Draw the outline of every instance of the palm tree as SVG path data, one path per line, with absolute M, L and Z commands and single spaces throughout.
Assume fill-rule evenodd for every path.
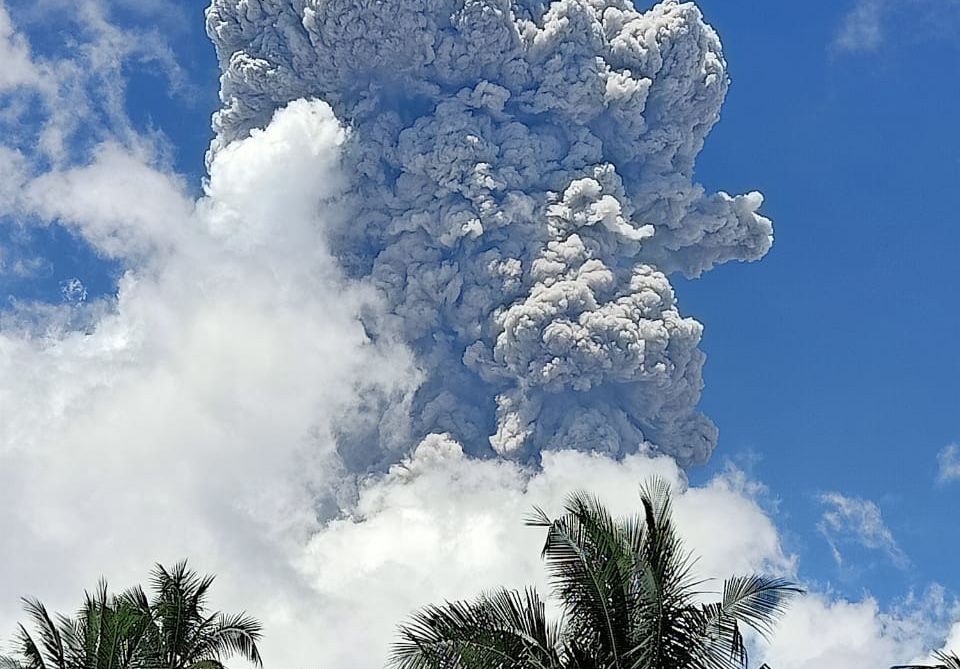
M 0 656 L 0 669 L 225 669 L 223 659 L 236 654 L 262 668 L 262 661 L 257 644 L 262 634 L 262 626 L 256 619 L 246 614 L 207 613 L 206 608 L 209 589 L 214 579 L 211 575 L 201 577 L 182 561 L 169 570 L 157 563 L 151 575 L 152 599 L 138 586 L 117 595 L 108 594 L 106 582 L 102 580 L 93 596 L 86 592 L 84 605 L 74 618 L 61 615 L 51 616 L 42 603 L 32 599 L 24 599 L 25 609 L 36 630 L 32 635 L 21 623 L 15 641 L 19 654 L 18 658 Z
M 767 637 L 790 597 L 801 591 L 785 579 L 741 575 L 724 581 L 720 602 L 698 603 L 700 582 L 692 577 L 693 558 L 683 547 L 673 525 L 669 485 L 658 477 L 641 487 L 642 516 L 614 519 L 597 499 L 579 491 L 567 498 L 564 515 L 553 521 L 539 508 L 527 519 L 527 524 L 548 529 L 542 554 L 555 595 L 560 601 L 563 613 L 560 623 L 547 620 L 544 603 L 532 588 L 522 592 L 499 589 L 470 602 L 451 602 L 421 609 L 399 628 L 400 640 L 394 645 L 389 663 L 396 669 L 744 669 L 748 659 L 740 626 L 745 624 Z
M 20 652 L 20 658 L 0 657 L 0 669 L 127 669 L 136 666 L 136 659 L 143 645 L 150 622 L 124 598 L 108 594 L 106 581 L 101 580 L 94 594 L 86 592 L 83 605 L 74 618 L 62 615 L 51 616 L 41 602 L 24 598 L 24 607 L 36 630 L 31 634 L 24 625 L 20 624 L 15 642 Z
M 262 635 L 262 625 L 254 618 L 245 613 L 233 614 L 206 611 L 208 592 L 214 579 L 212 575 L 200 576 L 193 570 L 188 569 L 186 561 L 180 561 L 170 571 L 157 563 L 151 574 L 152 599 L 148 602 L 147 597 L 139 587 L 127 592 L 126 597 L 139 610 L 149 615 L 151 621 L 142 658 L 148 669 L 224 669 L 223 658 L 236 654 L 258 666 L 263 666 L 257 643 Z
M 938 651 L 934 653 L 934 658 L 940 662 L 940 664 L 932 665 L 917 664 L 901 665 L 895 665 L 889 669 L 960 669 L 960 658 L 953 652 L 947 653 L 943 651 Z

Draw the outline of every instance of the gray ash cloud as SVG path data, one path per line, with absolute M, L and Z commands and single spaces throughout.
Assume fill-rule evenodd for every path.
M 364 323 L 371 338 L 395 332 L 415 353 L 424 378 L 412 399 L 374 394 L 341 429 L 340 455 L 355 472 L 379 468 L 397 459 L 400 439 L 412 443 L 431 433 L 448 433 L 472 455 L 535 459 L 543 449 L 589 449 L 620 456 L 647 445 L 686 466 L 707 461 L 716 443 L 717 428 L 696 409 L 702 388 L 701 323 L 680 313 L 668 277 L 673 273 L 695 276 L 726 260 L 758 260 L 772 245 L 772 223 L 759 214 L 760 194 L 707 193 L 692 180 L 695 159 L 716 120 L 729 84 L 719 40 L 694 4 L 666 1 L 643 13 L 619 0 L 514 1 L 494 0 L 212 0 L 206 23 L 222 64 L 221 97 L 209 159 L 230 143 L 269 123 L 275 111 L 297 98 L 323 99 L 351 132 L 341 166 L 350 184 L 325 232 L 342 269 L 355 280 L 372 283 L 384 296 L 389 314 Z M 412 434 L 398 435 L 386 427 L 398 411 L 409 415 Z

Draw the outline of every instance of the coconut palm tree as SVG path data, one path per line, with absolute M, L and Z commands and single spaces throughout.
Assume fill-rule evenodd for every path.
M 0 669 L 224 669 L 223 660 L 236 654 L 258 666 L 263 666 L 257 643 L 262 636 L 262 626 L 256 619 L 244 613 L 230 614 L 206 611 L 209 589 L 214 579 L 212 575 L 200 576 L 182 561 L 169 570 L 157 563 L 151 574 L 152 599 L 138 586 L 117 595 L 108 594 L 106 582 L 102 580 L 93 596 L 86 592 L 84 605 L 75 617 L 51 616 L 42 603 L 32 599 L 24 599 L 25 609 L 35 628 L 33 635 L 21 623 L 15 641 L 20 657 L 0 657 Z
M 0 667 L 5 669 L 128 669 L 137 666 L 137 658 L 143 648 L 150 621 L 126 599 L 108 594 L 106 581 L 101 580 L 94 594 L 85 593 L 84 604 L 74 618 L 62 615 L 51 616 L 42 603 L 33 599 L 24 599 L 24 607 L 34 626 L 32 635 L 21 623 L 15 641 L 20 658 L 0 657 Z
M 258 666 L 263 666 L 257 643 L 262 635 L 262 625 L 254 618 L 245 613 L 233 614 L 206 611 L 209 588 L 215 578 L 211 575 L 201 576 L 188 568 L 186 561 L 181 561 L 169 570 L 157 563 L 151 574 L 152 599 L 148 600 L 141 588 L 137 587 L 124 594 L 128 601 L 150 619 L 146 642 L 140 655 L 145 667 L 152 669 L 223 669 L 223 659 L 236 654 Z
M 614 519 L 597 499 L 579 491 L 567 498 L 564 515 L 554 520 L 536 508 L 526 524 L 548 529 L 542 554 L 555 595 L 564 613 L 557 623 L 547 620 L 544 603 L 532 588 L 522 592 L 498 589 L 469 602 L 451 602 L 421 609 L 399 628 L 400 638 L 391 651 L 390 665 L 396 669 L 744 669 L 748 659 L 741 626 L 747 625 L 767 637 L 790 596 L 801 591 L 785 579 L 741 575 L 724 581 L 720 602 L 701 603 L 700 582 L 692 576 L 693 560 L 676 533 L 672 519 L 669 484 L 656 477 L 641 488 L 642 516 Z

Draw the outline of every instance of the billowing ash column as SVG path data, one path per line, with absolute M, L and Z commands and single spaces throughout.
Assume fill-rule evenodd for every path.
M 344 167 L 351 184 L 340 222 L 329 223 L 328 237 L 347 274 L 374 284 L 385 294 L 394 323 L 371 318 L 369 333 L 399 332 L 418 356 L 426 378 L 409 406 L 416 439 L 432 432 L 448 432 L 472 454 L 532 458 L 543 449 L 594 449 L 616 455 L 636 451 L 644 441 L 686 465 L 706 461 L 715 445 L 717 428 L 695 408 L 702 388 L 701 324 L 680 315 L 667 275 L 678 271 L 692 277 L 720 262 L 761 258 L 772 242 L 771 222 L 757 213 L 761 195 L 706 194 L 692 179 L 694 160 L 718 115 L 728 84 L 719 40 L 693 4 L 666 1 L 643 13 L 618 0 L 252 0 L 213 0 L 206 21 L 222 65 L 222 108 L 213 119 L 217 135 L 210 152 L 269 123 L 274 111 L 301 96 L 326 101 L 352 133 Z M 372 398 L 376 419 L 363 428 L 343 429 L 341 454 L 357 470 L 380 466 L 393 457 L 381 418 L 397 410 L 389 398 Z

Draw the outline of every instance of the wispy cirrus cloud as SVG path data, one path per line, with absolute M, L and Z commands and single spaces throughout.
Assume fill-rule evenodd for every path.
M 842 19 L 831 46 L 840 52 L 857 53 L 869 53 L 881 48 L 892 35 L 909 41 L 910 35 L 922 35 L 925 39 L 946 33 L 955 36 L 954 21 L 944 21 L 944 15 L 951 12 L 956 16 L 960 11 L 960 3 L 955 0 L 857 0 Z
M 897 568 L 906 568 L 910 560 L 898 545 L 892 533 L 885 523 L 879 506 L 874 502 L 861 498 L 847 496 L 837 492 L 820 495 L 820 502 L 824 505 L 825 510 L 817 527 L 829 544 L 837 564 L 842 566 L 844 561 L 841 546 L 845 544 L 856 544 L 868 549 L 883 552 Z
M 866 51 L 874 49 L 881 43 L 883 35 L 881 21 L 886 4 L 880 0 L 861 0 L 845 16 L 834 41 L 834 47 L 843 51 Z
M 940 450 L 937 457 L 938 465 L 937 482 L 942 484 L 951 482 L 960 479 L 960 444 L 952 443 Z

